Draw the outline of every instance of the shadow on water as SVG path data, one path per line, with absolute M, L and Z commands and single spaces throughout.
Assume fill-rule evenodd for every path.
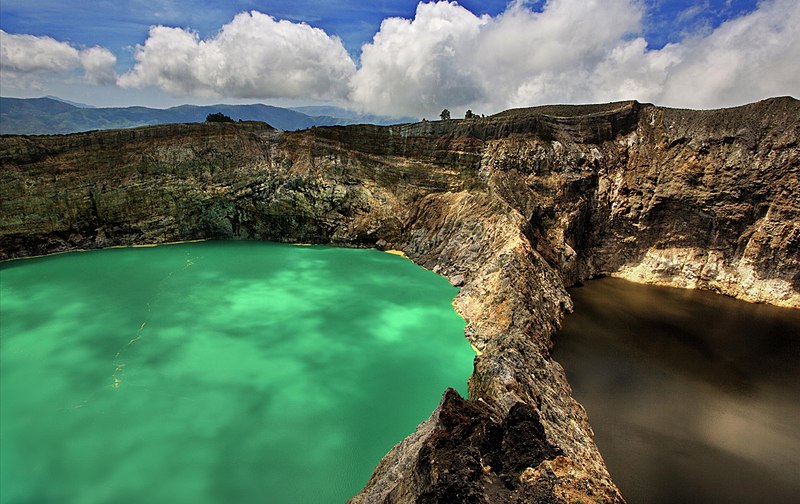
M 563 330 L 557 335 L 553 357 L 564 366 L 577 400 L 586 407 L 600 449 L 616 482 L 629 503 L 727 502 L 732 503 L 792 502 L 800 492 L 800 399 L 800 311 L 752 304 L 704 292 L 640 285 L 608 277 L 571 290 L 576 310 L 565 319 Z

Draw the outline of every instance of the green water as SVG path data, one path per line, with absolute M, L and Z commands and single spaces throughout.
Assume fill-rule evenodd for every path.
M 431 414 L 447 385 L 465 393 L 474 355 L 463 336 L 464 322 L 449 305 L 458 291 L 442 278 L 399 257 L 377 251 L 292 246 L 266 243 L 208 242 L 147 248 L 106 250 L 8 262 L 0 266 L 0 503 L 341 503 L 361 489 L 381 456 Z

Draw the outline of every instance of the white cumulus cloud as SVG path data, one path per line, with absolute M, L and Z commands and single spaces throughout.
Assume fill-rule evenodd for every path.
M 763 0 L 753 12 L 722 24 L 716 29 L 655 50 L 650 48 L 641 34 L 645 6 L 638 0 L 547 0 L 538 12 L 528 2 L 517 0 L 497 17 L 477 16 L 454 2 L 419 3 L 414 19 L 386 19 L 372 41 L 363 47 L 361 67 L 351 82 L 352 103 L 370 112 L 435 116 L 445 106 L 457 114 L 469 107 L 478 112 L 548 103 L 578 103 L 636 99 L 665 105 L 704 108 L 730 106 L 771 96 L 800 93 L 800 3 L 795 0 Z
M 787 95 L 800 96 L 800 10 L 800 3 L 795 0 L 767 0 L 760 3 L 754 12 L 725 22 L 707 36 L 687 39 L 672 51 L 680 54 L 678 62 L 669 68 L 667 77 L 660 93 L 653 98 L 658 101 L 675 106 L 702 108 L 735 105 L 774 96 Z
M 492 110 L 552 101 L 561 102 L 579 100 L 593 85 L 588 81 L 595 67 L 618 46 L 625 43 L 625 37 L 640 30 L 642 8 L 628 0 L 550 0 L 539 13 L 520 1 L 512 3 L 505 12 L 494 18 L 487 16 L 478 17 L 454 2 L 420 3 L 413 20 L 386 19 L 371 43 L 364 46 L 361 61 L 362 65 L 352 83 L 352 100 L 369 111 L 400 114 L 431 114 L 437 109 L 467 107 Z
M 69 74 L 77 70 L 83 70 L 86 80 L 98 84 L 113 84 L 116 79 L 115 69 L 116 57 L 107 49 L 100 47 L 93 47 L 86 49 L 78 49 L 65 42 L 58 41 L 50 37 L 21 34 L 10 34 L 0 29 L 0 70 L 2 70 L 4 80 L 17 81 L 33 75 L 58 74 Z
M 348 83 L 355 70 L 355 65 L 338 37 L 331 37 L 322 30 L 305 24 L 275 19 L 263 12 L 240 13 L 213 38 L 201 40 L 197 33 L 183 29 L 160 26 L 152 27 L 144 44 L 137 47 L 135 55 L 137 62 L 132 70 L 120 77 L 119 85 L 130 87 L 155 86 L 175 95 L 196 95 L 247 98 L 304 98 L 322 100 L 341 100 L 346 96 Z
M 468 108 L 479 114 L 546 103 L 587 103 L 635 99 L 668 106 L 703 108 L 731 106 L 779 95 L 800 96 L 800 2 L 796 0 L 761 0 L 752 12 L 728 20 L 712 30 L 706 24 L 681 40 L 655 50 L 642 35 L 648 2 L 644 0 L 513 0 L 501 14 L 479 16 L 453 1 L 420 2 L 412 19 L 386 18 L 371 41 L 361 47 L 360 66 L 356 66 L 339 38 L 307 24 L 278 19 L 257 11 L 239 13 L 213 36 L 203 39 L 192 29 L 153 25 L 143 43 L 135 48 L 135 66 L 119 77 L 115 74 L 116 56 L 103 47 L 80 48 L 48 37 L 0 33 L 0 65 L 4 85 L 25 89 L 33 77 L 73 80 L 81 70 L 86 81 L 104 84 L 115 83 L 124 88 L 154 88 L 182 98 L 202 97 L 264 100 L 283 99 L 333 102 L 376 114 L 435 117 L 446 107 L 458 118 Z M 701 17 L 709 6 L 704 2 L 701 9 L 690 8 L 679 15 L 685 18 Z
M 414 20 L 390 18 L 384 20 L 372 43 L 362 47 L 361 67 L 352 80 L 352 101 L 368 111 L 400 115 L 421 114 L 443 107 L 469 104 L 484 99 L 483 72 L 475 66 L 474 56 L 478 48 L 481 31 L 490 20 L 489 16 L 479 17 L 455 3 L 419 3 Z
M 80 62 L 86 76 L 90 81 L 102 84 L 115 84 L 117 76 L 115 70 L 116 60 L 116 56 L 107 49 L 100 47 L 92 47 L 79 52 Z

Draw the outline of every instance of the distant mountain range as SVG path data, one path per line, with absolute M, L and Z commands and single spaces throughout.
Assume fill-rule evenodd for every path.
M 398 118 L 358 113 L 337 107 L 323 106 L 300 107 L 292 109 L 259 104 L 245 105 L 219 105 L 203 106 L 185 105 L 164 109 L 141 107 L 107 108 L 96 108 L 52 97 L 25 99 L 0 97 L 0 134 L 60 134 L 94 130 L 125 128 L 159 124 L 203 122 L 209 114 L 219 112 L 237 120 L 263 121 L 281 130 L 295 130 L 321 126 L 367 123 L 383 125 L 417 121 L 414 117 Z
M 72 105 L 79 108 L 98 108 L 95 106 L 78 102 L 76 102 L 50 95 L 48 95 L 43 98 L 49 98 L 55 100 Z

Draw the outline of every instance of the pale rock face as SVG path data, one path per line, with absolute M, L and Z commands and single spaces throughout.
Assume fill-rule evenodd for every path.
M 0 258 L 22 257 L 66 250 L 208 238 L 255 239 L 393 249 L 462 286 L 453 306 L 467 321 L 465 335 L 478 352 L 466 402 L 449 392 L 427 422 L 385 456 L 354 503 L 623 501 L 605 468 L 583 408 L 573 398 L 562 367 L 550 358 L 551 339 L 572 304 L 565 287 L 596 275 L 616 275 L 636 281 L 710 290 L 752 301 L 800 308 L 800 102 L 781 97 L 733 109 L 710 111 L 671 110 L 632 102 L 590 106 L 554 106 L 509 111 L 484 119 L 399 125 L 335 127 L 285 133 L 254 123 L 177 125 L 61 136 L 0 138 Z
M 800 308 L 800 295 L 787 280 L 772 278 L 761 278 L 746 257 L 733 265 L 727 264 L 723 255 L 717 251 L 708 251 L 691 248 L 649 249 L 640 263 L 623 265 L 611 275 L 635 282 L 684 288 L 708 290 L 732 296 L 749 302 L 774 304 L 778 306 Z

